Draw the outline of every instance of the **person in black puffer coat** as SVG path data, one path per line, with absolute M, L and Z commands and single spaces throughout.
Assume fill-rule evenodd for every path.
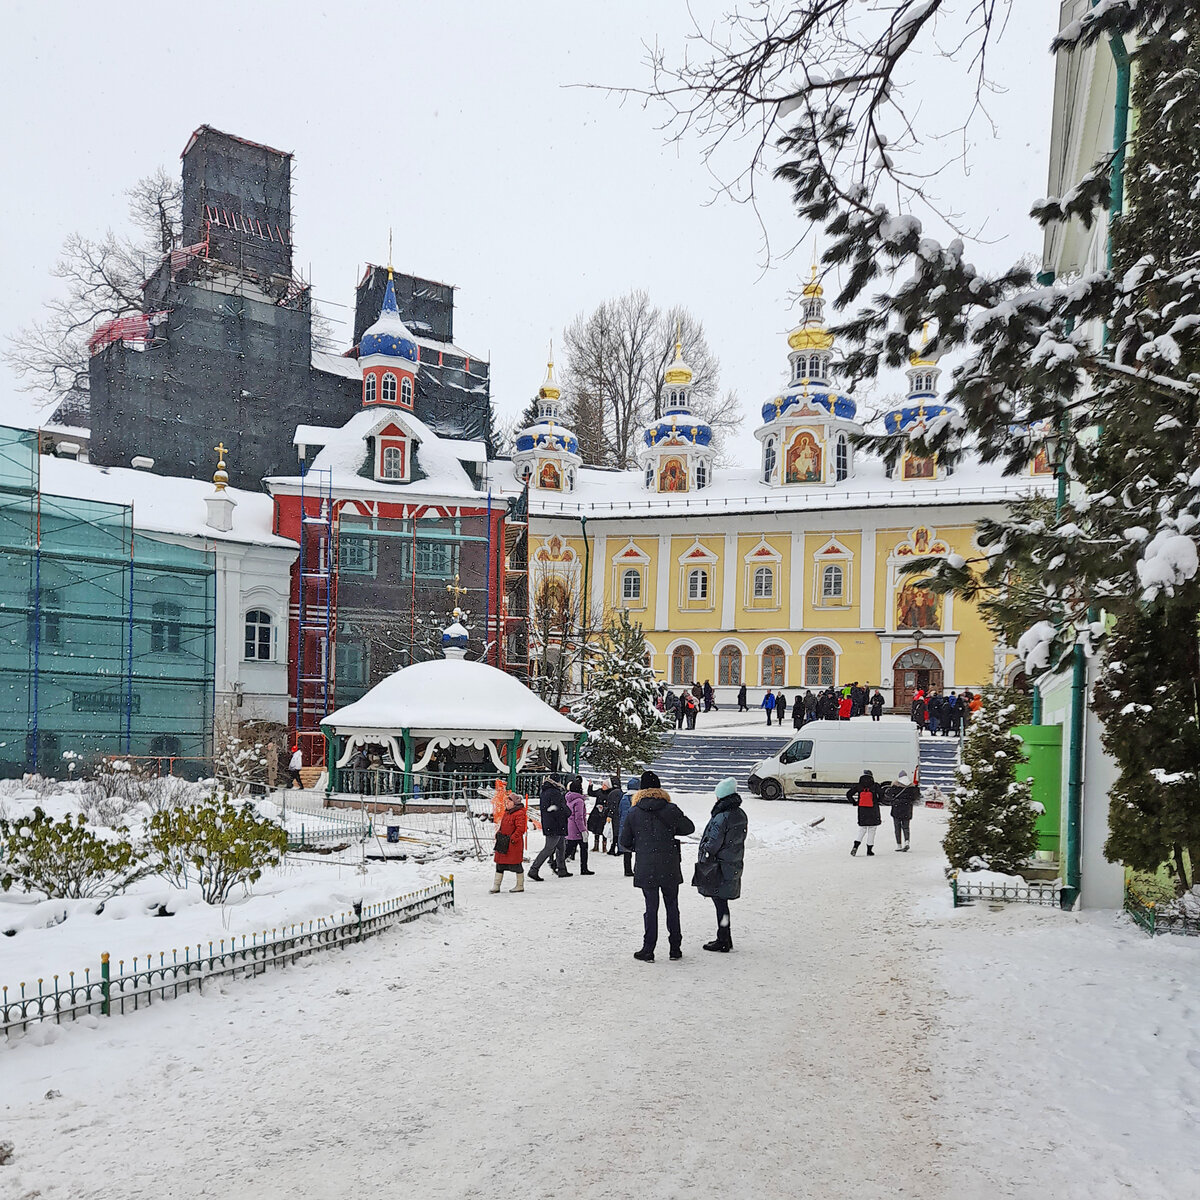
M 569 811 L 563 790 L 551 776 L 543 782 L 540 790 L 539 804 L 544 840 L 544 845 L 531 866 L 528 877 L 535 882 L 543 881 L 537 872 L 544 862 L 549 858 L 552 871 L 561 876 L 569 876 L 565 863 L 565 842 L 568 826 Z
M 907 772 L 902 771 L 897 774 L 897 786 L 890 791 L 891 813 L 895 830 L 896 848 L 898 852 L 907 852 L 910 848 L 910 825 L 914 804 L 920 801 L 919 788 L 910 782 Z
M 858 837 L 853 844 L 851 855 L 855 856 L 861 843 L 866 841 L 866 856 L 874 856 L 873 845 L 878 827 L 881 823 L 881 789 L 874 779 L 871 770 L 864 770 L 857 784 L 847 791 L 847 799 L 857 805 L 858 823 Z
M 658 914 L 660 899 L 665 908 L 671 959 L 682 958 L 678 891 L 682 881 L 680 849 L 675 838 L 694 833 L 695 825 L 669 798 L 655 773 L 646 770 L 641 777 L 641 788 L 633 798 L 632 807 L 621 822 L 620 841 L 622 851 L 634 855 L 634 886 L 642 890 L 645 900 L 643 947 L 633 956 L 640 961 L 652 962 L 658 935 Z
M 708 951 L 727 952 L 732 949 L 729 902 L 740 897 L 748 819 L 733 778 L 725 778 L 715 788 L 716 802 L 701 839 L 697 862 L 698 869 L 696 885 L 700 894 L 713 899 L 717 917 L 717 937 L 702 947 Z M 702 870 L 701 864 L 716 864 L 716 872 Z M 797 711 L 803 710 L 797 701 Z

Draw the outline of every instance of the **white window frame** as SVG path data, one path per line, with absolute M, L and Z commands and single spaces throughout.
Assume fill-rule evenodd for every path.
M 383 375 L 381 393 L 381 398 L 384 403 L 395 403 L 397 392 L 397 376 L 391 372 L 388 372 Z
M 822 566 L 820 584 L 822 601 L 828 603 L 836 600 L 840 603 L 844 603 L 845 597 L 845 571 L 842 563 L 827 563 Z M 829 585 L 836 579 L 836 590 Z
M 400 446 L 392 445 L 386 445 L 381 450 L 380 479 L 388 481 L 403 481 L 405 477 L 405 460 L 404 451 Z M 394 463 L 394 469 L 389 466 Z
M 763 456 L 762 479 L 765 484 L 771 481 L 778 463 L 778 457 L 774 438 L 768 438 L 764 444 Z
M 639 567 L 623 567 L 621 574 L 621 600 L 624 605 L 640 605 L 643 599 L 642 572 Z
M 775 588 L 774 584 L 775 576 L 774 566 L 760 565 L 753 568 L 752 595 L 755 600 L 775 600 Z
M 243 661 L 252 662 L 271 662 L 275 660 L 276 644 L 276 624 L 274 616 L 269 610 L 261 607 L 256 607 L 245 611 L 243 622 Z M 266 654 L 261 653 L 262 645 L 261 633 L 264 628 L 267 632 L 266 645 Z M 253 653 L 247 654 L 247 649 L 253 649 Z M 250 632 L 253 626 L 253 636 Z
M 366 376 L 364 383 L 366 403 L 376 403 L 377 399 L 377 379 L 375 373 L 369 371 Z
M 693 567 L 688 569 L 687 580 L 687 598 L 690 603 L 705 602 L 709 601 L 709 572 L 707 567 Z

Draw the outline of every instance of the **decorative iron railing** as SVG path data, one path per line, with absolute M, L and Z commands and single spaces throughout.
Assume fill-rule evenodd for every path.
M 76 1020 L 86 1015 L 107 1016 L 126 1013 L 195 990 L 202 992 L 205 983 L 215 979 L 260 974 L 272 967 L 286 966 L 310 954 L 363 941 L 394 924 L 405 923 L 443 907 L 454 907 L 454 880 L 451 874 L 433 886 L 373 905 L 356 904 L 349 912 L 242 936 L 184 947 L 184 959 L 178 958 L 178 950 L 152 955 L 134 957 L 128 971 L 125 960 L 118 960 L 115 972 L 108 953 L 102 954 L 97 978 L 86 968 L 80 981 L 72 971 L 66 984 L 55 974 L 51 988 L 39 977 L 36 992 L 23 981 L 11 997 L 9 987 L 3 987 L 0 1003 L 0 1027 L 6 1035 L 40 1021 Z
M 994 882 L 963 880 L 958 872 L 953 872 L 950 879 L 954 907 L 966 906 L 977 901 L 1027 903 L 1039 906 L 1058 907 L 1061 902 L 1061 885 L 1058 881 L 1046 882 L 1028 882 L 1018 879 Z
M 1189 916 L 1170 903 L 1163 903 L 1149 898 L 1127 881 L 1124 894 L 1124 909 L 1139 926 L 1152 936 L 1160 934 L 1177 934 L 1187 936 L 1200 936 L 1200 917 Z

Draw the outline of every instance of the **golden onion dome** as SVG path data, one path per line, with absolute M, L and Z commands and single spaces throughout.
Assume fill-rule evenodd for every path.
M 545 380 L 539 392 L 539 399 L 558 400 L 561 395 L 561 391 L 553 375 L 554 366 L 553 361 L 549 361 Z
M 795 328 L 788 336 L 788 344 L 791 350 L 795 351 L 808 350 L 829 350 L 834 344 L 834 335 L 827 330 L 820 327 L 806 324 Z
M 909 360 L 911 368 L 929 368 L 936 367 L 941 354 L 935 353 L 926 353 L 929 342 L 928 331 L 928 322 L 923 326 L 922 335 L 922 341 L 920 347 L 912 352 Z
M 664 383 L 668 385 L 689 385 L 694 377 L 691 369 L 682 358 L 682 342 L 677 340 L 675 350 L 675 358 L 664 374 Z

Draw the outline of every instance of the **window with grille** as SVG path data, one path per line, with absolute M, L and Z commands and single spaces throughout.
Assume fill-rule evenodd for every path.
M 687 591 L 689 601 L 707 600 L 708 596 L 708 571 L 701 569 L 693 569 L 688 576 L 688 586 Z
M 448 576 L 453 573 L 453 546 L 447 542 L 433 541 L 418 541 L 417 546 L 416 563 L 417 573 L 421 575 L 433 575 Z
M 348 535 L 342 534 L 339 543 L 339 568 L 343 571 L 355 573 L 370 573 L 373 568 L 373 556 L 374 546 L 371 539 L 358 535 Z
M 636 601 L 641 599 L 642 588 L 641 583 L 641 572 L 635 569 L 626 569 L 622 577 L 622 598 L 626 601 Z
M 177 603 L 166 601 L 158 601 L 153 605 L 151 627 L 151 651 L 157 653 L 179 653 L 181 649 L 182 635 L 182 609 Z
M 718 684 L 728 686 L 737 686 L 741 684 L 742 676 L 742 655 L 740 649 L 735 646 L 726 646 L 721 649 L 718 659 Z
M 687 646 L 680 646 L 675 649 L 672 655 L 671 665 L 671 683 L 677 685 L 692 685 L 694 681 L 694 654 L 691 648 Z
M 848 445 L 845 436 L 839 436 L 836 444 L 835 455 L 835 461 L 836 479 L 840 481 L 846 479 L 848 475 Z
M 762 660 L 761 681 L 764 686 L 771 687 L 780 687 L 784 686 L 786 654 L 782 647 L 775 645 L 770 645 L 762 652 Z
M 374 403 L 377 398 L 377 381 L 374 373 L 368 373 L 365 378 L 364 384 L 365 390 L 365 401 L 368 403 Z
M 394 446 L 389 446 L 384 448 L 382 456 L 382 478 L 386 480 L 402 480 L 404 476 L 403 461 L 403 452 L 401 448 Z
M 837 565 L 826 565 L 822 573 L 822 598 L 827 600 L 832 599 L 839 599 L 843 598 L 844 582 L 844 575 L 842 567 Z
M 245 645 L 244 656 L 245 660 L 270 661 L 273 656 L 273 624 L 271 614 L 264 610 L 250 610 L 245 617 Z
M 763 457 L 763 482 L 770 482 L 776 463 L 776 453 L 774 441 L 770 439 L 765 443 Z
M 834 652 L 830 647 L 822 645 L 810 648 L 805 657 L 805 686 L 811 688 L 821 688 L 833 686 L 835 657 Z
M 702 489 L 707 486 L 707 468 L 704 462 L 700 461 L 697 465 L 696 470 L 696 484 L 697 490 Z
M 404 377 L 401 383 L 401 403 L 405 406 L 411 408 L 413 403 L 413 385 L 411 379 Z
M 769 599 L 773 597 L 773 589 L 774 573 L 771 567 L 763 566 L 757 568 L 754 573 L 753 584 L 753 594 L 756 599 Z
M 382 385 L 382 397 L 383 401 L 393 403 L 396 401 L 397 388 L 397 380 L 395 375 L 389 372 L 383 376 Z

